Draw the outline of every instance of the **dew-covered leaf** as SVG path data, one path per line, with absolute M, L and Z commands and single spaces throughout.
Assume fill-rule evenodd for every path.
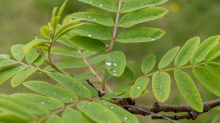
M 0 60 L 5 60 L 10 58 L 10 55 L 6 54 L 0 54 Z
M 115 96 L 121 95 L 122 94 L 128 91 L 129 91 L 132 86 L 132 84 L 131 83 L 127 83 L 124 85 L 116 91 L 114 93 Z
M 11 83 L 12 87 L 16 87 L 17 86 L 21 83 L 32 74 L 38 69 L 34 68 L 27 68 L 27 69 L 19 73 L 12 78 Z
M 160 72 L 158 71 L 153 75 L 152 80 L 152 85 L 153 91 L 155 96 L 158 101 L 163 102 L 167 100 L 169 96 L 170 89 L 171 79 L 170 81 L 170 76 L 169 74 L 165 72 Z
M 147 86 L 150 80 L 149 78 L 145 77 L 139 77 L 131 88 L 130 93 L 131 98 L 138 98 L 136 97 L 140 96 Z
M 15 103 L 7 100 L 1 99 L 0 100 L 0 111 L 11 113 L 15 114 L 23 119 L 28 120 L 35 120 L 38 118 L 32 114 L 28 112 L 28 109 L 26 109 Z
M 37 92 L 48 96 L 56 99 L 63 102 L 68 103 L 74 102 L 78 100 L 77 96 L 71 91 L 68 90 L 63 88 L 56 87 L 46 82 L 38 81 L 31 81 L 23 83 L 24 85 L 25 86 L 30 89 Z
M 197 64 L 204 60 L 206 56 L 218 42 L 220 38 L 220 37 L 218 34 L 217 36 L 213 36 L 207 39 L 202 43 L 200 45 L 197 50 L 196 50 L 192 56 L 191 60 L 190 61 L 191 64 Z
M 107 61 L 106 59 L 105 66 L 106 68 L 109 72 L 111 74 L 118 77 L 123 74 L 124 70 L 126 66 L 126 59 L 124 54 L 122 53 L 124 52 L 119 51 L 115 51 L 108 54 L 108 56 Z
M 79 52 L 69 49 L 65 48 L 53 47 L 52 48 L 51 52 L 54 54 L 62 55 L 67 56 L 69 56 L 77 58 L 82 58 L 82 56 Z
M 96 103 L 100 104 L 105 107 L 107 108 L 117 115 L 120 120 L 126 123 L 139 123 L 138 119 L 132 114 L 126 110 L 122 108 L 121 107 L 106 101 L 102 100 L 95 100 Z
M 21 106 L 22 107 L 29 110 L 28 111 L 28 112 L 39 115 L 45 115 L 49 113 L 50 112 L 46 110 L 31 102 L 30 102 L 18 97 L 14 97 L 7 95 L 0 95 L 0 98 L 5 100 L 9 100 L 8 101 L 16 103 L 16 104 Z
M 73 32 L 74 32 L 83 36 L 84 36 L 100 40 L 111 40 L 111 35 L 107 29 L 102 26 L 95 24 L 85 24 L 83 25 L 82 25 L 74 29 Z
M 154 28 L 142 27 L 136 27 L 138 28 L 129 29 L 131 30 L 124 31 L 120 34 L 118 36 L 116 40 L 117 41 L 123 43 L 132 43 L 147 42 L 154 41 L 162 37 L 165 33 L 165 32 L 159 29 Z
M 35 94 L 27 93 L 15 93 L 10 96 L 17 97 L 21 98 L 27 101 L 29 101 L 36 104 L 41 107 L 45 109 L 50 109 L 52 110 L 60 108 L 64 106 L 64 104 L 62 102 L 52 98 L 48 97 Z
M 219 56 L 220 56 L 220 43 L 218 43 L 207 55 L 204 60 L 206 62 L 212 61 L 213 60 Z
M 71 43 L 74 45 L 76 45 L 78 47 L 83 48 L 87 50 L 98 52 L 102 52 L 107 51 L 107 49 L 106 45 L 102 42 L 98 40 L 89 38 L 87 37 L 79 36 L 76 36 L 72 37 L 68 39 L 70 42 Z
M 218 79 L 207 70 L 204 68 L 199 66 L 195 66 L 192 71 L 194 75 L 200 83 L 204 85 L 208 90 L 218 96 L 220 96 L 220 92 L 219 87 L 220 89 L 220 83 Z
M 203 105 L 201 97 L 198 90 L 197 90 L 196 86 L 190 76 L 186 73 L 182 71 L 177 69 L 177 70 L 174 71 L 174 74 L 176 82 L 181 93 L 184 98 L 190 106 L 194 109 L 199 112 L 202 112 L 203 110 Z
M 199 37 L 196 37 L 189 39 L 184 45 L 179 52 L 176 57 L 174 63 L 175 67 L 179 67 L 184 65 L 188 62 L 192 55 L 198 47 L 198 46 L 200 42 L 200 38 Z
M 134 76 L 135 76 L 133 71 L 132 70 L 129 66 L 126 66 L 122 75 L 132 81 L 134 80 Z
M 3 123 L 29 123 L 28 120 L 23 119 L 15 114 L 6 112 L 2 113 L 0 113 L 0 122 Z
M 143 62 L 141 66 L 141 69 L 144 74 L 146 74 L 152 70 L 155 65 L 156 61 L 156 56 L 153 54 L 148 55 L 147 57 Z
M 95 55 L 97 52 L 86 50 L 82 53 L 83 57 L 89 57 Z
M 17 45 L 13 45 L 11 48 L 11 51 L 12 55 L 16 60 L 21 61 L 22 61 L 25 56 L 25 53 L 23 49 L 24 45 L 22 44 L 15 44 Z
M 120 12 L 124 13 L 129 12 L 130 12 L 141 9 L 148 7 L 153 7 L 157 5 L 161 4 L 169 0 L 128 0 L 130 1 L 126 0 L 127 2 L 124 4 L 123 5 Z
M 1 70 L 0 73 L 0 79 L 1 77 L 0 82 L 0 86 L 2 84 L 7 80 L 18 73 L 26 69 L 28 67 L 24 66 L 12 66 L 14 67 L 9 67 Z
M 89 118 L 84 114 L 81 112 L 68 107 L 63 113 L 62 115 L 62 119 L 67 123 L 94 123 L 89 119 L 91 118 Z
M 86 73 L 79 74 L 74 76 L 75 79 L 80 80 L 86 78 L 88 78 L 94 76 L 94 74 L 90 72 L 86 72 Z
M 26 54 L 25 58 L 28 64 L 30 64 L 34 62 L 39 56 L 40 54 L 34 49 L 31 50 L 26 53 Z
M 114 26 L 114 22 L 112 18 L 110 16 L 102 14 L 95 13 L 89 12 L 79 12 L 77 13 L 71 14 L 70 17 L 72 18 L 76 18 L 78 19 L 83 18 L 88 21 L 90 21 L 101 24 L 101 25 L 110 26 Z
M 78 109 L 90 118 L 97 122 L 102 123 L 110 123 L 108 122 L 115 123 L 121 123 L 120 119 L 116 116 L 114 112 L 113 112 L 109 109 L 104 106 L 101 105 L 95 102 L 91 102 L 86 101 L 79 103 L 77 106 Z
M 18 64 L 20 62 L 9 60 L 0 60 L 0 67 L 2 67 L 10 65 Z
M 106 60 L 106 59 L 108 55 L 107 54 L 103 54 L 98 56 L 91 58 L 93 59 L 90 59 L 88 63 L 91 65 L 96 64 L 105 60 Z
M 68 89 L 70 90 L 76 94 L 82 97 L 89 98 L 91 97 L 91 93 L 90 92 L 84 85 L 77 81 L 64 75 L 60 73 L 49 73 L 48 75 L 53 79 L 58 82 L 60 83 Z
M 119 20 L 119 22 L 118 26 L 125 28 L 127 28 L 137 24 L 145 22 L 159 18 L 164 15 L 168 12 L 168 10 L 163 8 L 158 7 L 155 7 L 151 8 L 143 9 L 136 11 L 132 12 L 125 15 Z
M 34 62 L 35 66 L 39 67 L 41 65 L 45 62 L 44 58 L 41 54 Z
M 72 61 L 68 62 L 61 62 L 56 64 L 59 68 L 64 69 L 74 68 L 85 67 L 87 66 L 86 63 L 79 61 Z M 44 70 L 49 71 L 55 70 L 50 66 L 48 66 L 44 68 Z
M 159 63 L 158 68 L 159 69 L 161 70 L 162 69 L 168 65 L 169 65 L 176 55 L 180 48 L 179 46 L 176 47 L 168 51 L 163 57 Z
M 47 123 L 66 123 L 62 120 L 63 119 L 58 116 L 54 114 L 51 115 L 53 116 L 50 116 L 46 122 Z
M 214 63 L 209 63 L 205 64 L 206 69 L 213 75 L 218 79 L 220 80 L 220 64 Z
M 46 47 L 49 42 L 50 44 L 50 41 L 42 39 L 34 39 L 36 40 L 32 40 L 30 43 L 26 44 L 23 48 L 25 53 L 26 52 L 27 52 L 34 48 L 39 47 Z

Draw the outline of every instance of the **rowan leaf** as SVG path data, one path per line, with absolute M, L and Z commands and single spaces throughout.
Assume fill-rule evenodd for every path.
M 138 98 L 136 97 L 140 96 L 147 86 L 150 80 L 149 78 L 145 77 L 139 77 L 131 88 L 130 93 L 131 98 Z
M 107 60 L 105 62 L 105 66 L 107 70 L 108 70 L 110 74 L 118 77 L 123 74 L 124 70 L 126 66 L 126 59 L 124 54 L 122 53 L 124 52 L 119 51 L 115 51 L 110 53 L 109 52 Z
M 120 119 L 116 116 L 114 112 L 113 112 L 109 109 L 95 102 L 91 102 L 86 101 L 79 103 L 77 106 L 78 109 L 90 118 L 97 122 L 102 123 L 110 123 L 108 122 L 115 123 L 121 123 Z M 103 115 L 100 115 L 101 114 Z
M 2 113 L 0 113 L 0 122 L 5 123 L 29 123 L 28 120 L 23 119 L 15 114 L 6 112 Z
M 154 41 L 162 37 L 165 33 L 165 32 L 159 29 L 154 28 L 142 27 L 136 27 L 138 28 L 129 29 L 131 30 L 124 31 L 120 34 L 118 36 L 116 40 L 117 41 L 123 43 L 134 43 L 147 42 Z
M 24 45 L 22 44 L 15 44 L 17 45 L 13 45 L 11 48 L 11 51 L 12 55 L 16 60 L 21 61 L 22 61 L 25 56 L 25 53 L 23 49 Z
M 91 94 L 89 90 L 83 85 L 79 82 L 62 74 L 60 73 L 49 73 L 48 76 L 49 76 L 56 81 L 60 83 L 68 89 L 70 90 L 76 94 L 82 97 L 89 98 L 91 97 Z
M 69 56 L 77 58 L 82 58 L 82 56 L 79 52 L 69 49 L 65 48 L 53 47 L 52 48 L 51 52 L 54 54 L 62 55 L 67 56 Z
M 152 70 L 155 65 L 156 61 L 156 56 L 153 54 L 151 54 L 147 56 L 147 59 L 146 57 L 141 66 L 142 73 L 143 72 L 145 74 L 146 74 Z
M 0 60 L 0 67 L 2 67 L 10 65 L 18 64 L 19 62 L 11 60 Z
M 220 115 L 217 115 L 212 121 L 211 123 L 219 123 L 220 121 Z
M 220 96 L 220 89 L 219 91 L 220 85 L 219 80 L 207 70 L 204 68 L 199 66 L 195 66 L 192 71 L 194 75 L 201 84 L 205 86 L 208 90 L 218 96 Z
M 57 39 L 57 43 L 58 42 L 62 44 L 70 47 L 73 48 L 77 49 L 77 47 L 69 42 L 67 39 L 71 38 L 70 37 L 66 35 L 65 35 L 61 36 L 61 37 Z
M 26 53 L 26 54 L 25 58 L 28 64 L 30 64 L 34 62 L 39 56 L 40 54 L 34 49 L 31 50 Z
M 220 57 L 220 43 L 219 43 L 206 55 L 208 56 L 206 56 L 204 61 L 207 62 L 211 61 L 218 57 L 219 55 Z
M 158 101 L 163 102 L 167 100 L 169 96 L 170 91 L 170 87 L 171 83 L 170 76 L 169 74 L 165 72 L 160 72 L 158 71 L 153 75 L 152 80 L 152 85 L 153 91 L 155 96 Z
M 86 72 L 86 73 L 79 74 L 74 76 L 75 79 L 80 80 L 86 78 L 90 78 L 88 77 L 94 76 L 94 74 L 90 72 Z
M 55 31 L 58 23 L 59 23 L 60 17 L 61 16 L 56 16 L 52 19 L 51 24 L 52 27 Z
M 126 66 L 122 75 L 132 81 L 134 80 L 134 76 L 135 76 L 133 71 L 132 70 L 129 66 Z
M 158 68 L 159 69 L 161 70 L 171 63 L 172 59 L 173 60 L 180 48 L 179 46 L 176 47 L 168 51 L 163 57 L 159 63 Z
M 89 12 L 77 12 L 79 13 L 74 13 L 69 16 L 72 18 L 74 18 L 79 19 L 84 18 L 85 20 L 101 24 L 101 25 L 110 26 L 114 26 L 114 22 L 112 18 L 110 16 L 102 14 Z
M 45 62 L 45 60 L 43 56 L 41 54 L 34 62 L 35 66 L 39 67 L 41 65 Z
M 114 93 L 109 93 L 102 97 L 102 99 L 106 99 L 119 98 L 131 98 L 130 93 L 130 91 L 126 91 L 126 92 L 120 95 L 116 96 L 115 97 Z M 143 90 L 145 91 L 141 92 L 141 96 L 142 95 L 148 92 L 149 91 Z
M 46 122 L 47 123 L 65 123 L 60 117 L 54 114 L 51 115 L 53 116 L 50 116 Z
M 35 68 L 28 68 L 23 71 L 19 73 L 12 78 L 11 83 L 12 87 L 16 87 L 17 86 L 21 83 L 28 77 L 32 74 L 38 69 Z
M 192 55 L 198 47 L 198 46 L 200 42 L 200 38 L 199 37 L 196 37 L 189 39 L 184 45 L 179 52 L 176 57 L 174 63 L 175 67 L 179 67 L 184 65 L 188 62 Z
M 0 60 L 5 60 L 10 58 L 10 55 L 6 54 L 0 54 Z
M 96 97 L 98 97 L 98 91 L 93 87 L 86 82 L 85 81 L 77 80 L 79 82 L 85 86 L 86 88 L 87 86 L 87 90 L 88 88 L 91 94 L 92 95 Z
M 154 8 L 150 8 L 138 10 L 127 14 L 122 17 L 119 21 L 118 27 L 119 26 L 125 28 L 127 28 L 140 23 L 146 22 L 152 20 L 154 20 L 161 17 L 167 13 L 168 11 L 168 10 L 163 8 L 157 7 L 152 7 Z
M 82 55 L 85 57 L 89 57 L 94 55 L 98 53 L 97 52 L 86 50 L 84 51 L 83 51 Z
M 106 60 L 108 55 L 107 54 L 103 54 L 98 56 L 91 58 L 93 59 L 90 59 L 88 63 L 91 65 L 96 64 L 105 60 Z
M 40 32 L 41 30 L 41 35 L 44 36 L 44 37 L 49 39 L 50 37 L 50 30 L 48 26 L 43 26 L 42 28 L 41 26 Z
M 64 69 L 75 68 L 86 67 L 87 66 L 86 63 L 79 61 L 72 61 L 68 62 L 61 62 L 56 64 L 59 68 Z M 48 66 L 43 69 L 46 71 L 53 71 L 54 69 L 50 66 Z
M 61 16 L 65 7 L 68 0 L 65 0 L 65 1 L 60 8 L 58 14 L 56 15 Z
M 174 71 L 174 76 L 179 89 L 182 95 L 189 105 L 194 109 L 199 112 L 203 112 L 203 105 L 201 97 L 198 90 L 197 90 L 196 86 L 190 76 L 186 73 L 182 71 L 177 69 L 177 70 Z
M 205 68 L 213 75 L 218 79 L 220 80 L 220 64 L 214 63 L 207 63 L 206 65 L 205 63 Z
M 161 4 L 169 0 L 146 0 L 148 1 L 144 0 L 125 0 L 129 2 L 124 3 L 122 7 L 120 12 L 124 13 L 129 12 L 130 12 L 141 9 L 148 7 L 153 7 L 157 5 Z
M 132 86 L 132 84 L 131 83 L 127 83 L 124 85 L 116 91 L 114 93 L 115 96 L 121 95 L 122 94 L 128 91 L 129 91 Z
M 49 42 L 50 44 L 50 41 L 42 39 L 36 39 L 27 44 L 23 47 L 25 53 L 26 52 L 27 53 L 29 51 L 34 48 L 41 47 L 46 47 Z
M 191 64 L 197 64 L 204 60 L 206 56 L 218 42 L 220 38 L 220 37 L 218 34 L 217 36 L 213 36 L 209 38 L 202 43 L 200 45 L 193 55 L 192 56 L 191 60 L 190 61 Z

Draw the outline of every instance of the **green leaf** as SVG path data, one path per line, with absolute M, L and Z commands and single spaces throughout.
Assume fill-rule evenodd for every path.
M 125 68 L 123 74 L 122 75 L 132 81 L 134 80 L 134 73 L 130 67 L 129 66 L 125 66 L 127 67 Z
M 47 123 L 65 123 L 60 117 L 54 114 L 51 115 L 53 116 L 50 116 L 46 122 Z
M 209 71 L 204 68 L 199 66 L 195 66 L 192 71 L 194 75 L 200 83 L 204 85 L 208 90 L 218 96 L 220 96 L 220 92 L 219 87 L 220 89 L 220 84 L 219 80 L 212 75 Z
M 51 25 L 54 30 L 56 30 L 57 24 L 59 23 L 60 17 L 61 16 L 57 16 L 53 18 L 51 22 Z
M 100 104 L 105 107 L 112 111 L 113 113 L 117 115 L 118 118 L 122 121 L 126 123 L 139 123 L 138 119 L 132 114 L 126 110 L 122 108 L 121 107 L 116 105 L 103 100 L 95 100 L 96 103 Z
M 171 63 L 172 59 L 173 60 L 180 48 L 179 46 L 176 47 L 168 51 L 163 57 L 159 63 L 158 68 L 159 69 L 161 70 Z
M 191 64 L 197 64 L 204 60 L 206 56 L 215 45 L 216 47 L 216 45 L 218 42 L 220 38 L 219 34 L 218 36 L 214 36 L 209 38 L 202 43 L 200 45 L 193 55 L 192 56 L 191 60 L 190 61 Z
M 87 90 L 88 88 L 90 92 L 91 94 L 92 95 L 98 97 L 98 93 L 97 90 L 86 82 L 80 80 L 76 80 L 85 86 L 86 88 L 87 86 Z
M 150 80 L 150 79 L 146 77 L 139 77 L 131 88 L 130 93 L 131 98 L 136 98 L 141 95 L 142 92 L 144 91 L 148 84 Z
M 35 66 L 39 67 L 41 65 L 45 62 L 44 58 L 41 54 L 34 62 Z
M 2 95 L 4 94 L 0 95 L 0 98 L 6 100 L 11 101 L 9 102 L 17 103 L 15 104 L 19 105 L 25 109 L 28 109 L 28 112 L 39 115 L 44 115 L 49 114 L 49 111 L 46 110 L 31 102 L 30 102 L 18 97 L 14 97 L 7 95 Z
M 134 63 L 134 61 L 126 61 L 127 66 L 128 65 Z
M 128 91 L 120 95 L 116 96 L 115 97 L 114 93 L 109 93 L 102 97 L 102 99 L 106 99 L 119 98 L 131 98 L 130 95 L 130 91 Z M 146 93 L 149 91 L 144 90 L 141 94 L 141 95 Z
M 119 26 L 125 28 L 127 28 L 140 23 L 146 22 L 152 20 L 154 20 L 161 17 L 167 13 L 168 11 L 168 10 L 163 8 L 157 7 L 152 7 L 154 8 L 149 8 L 136 11 L 129 13 L 123 16 L 119 21 L 118 27 Z
M 38 47 L 42 47 L 47 46 L 48 43 L 50 43 L 50 41 L 41 39 L 38 39 L 34 40 L 27 44 L 23 47 L 24 51 L 27 52 L 34 48 Z
M 217 115 L 212 121 L 211 123 L 219 123 L 220 121 L 220 115 Z
M 28 77 L 32 74 L 38 69 L 35 68 L 27 68 L 27 69 L 19 73 L 12 78 L 11 83 L 12 87 L 16 87 L 17 86 L 21 83 Z
M 108 0 L 94 0 L 90 1 L 84 0 L 78 0 L 80 1 L 94 6 L 111 12 L 116 12 L 117 10 L 115 4 Z
M 66 4 L 68 0 L 65 0 L 65 1 L 60 8 L 59 13 L 58 11 L 58 16 L 61 16 L 65 7 Z
M 175 67 L 179 67 L 185 65 L 189 60 L 196 49 L 197 49 L 200 42 L 200 38 L 199 37 L 195 37 L 190 39 L 184 44 L 184 45 L 179 52 L 176 57 L 174 63 Z
M 2 84 L 7 80 L 18 73 L 26 69 L 28 67 L 24 66 L 12 66 L 14 67 L 9 67 L 1 70 L 0 73 L 0 79 L 1 77 L 0 82 L 0 86 Z
M 78 19 L 83 18 L 88 21 L 90 21 L 101 24 L 101 25 L 110 26 L 114 26 L 114 22 L 113 20 L 110 16 L 102 14 L 95 13 L 89 12 L 77 12 L 79 13 L 74 13 L 70 15 L 71 18 L 75 18 Z
M 83 25 L 82 25 L 74 29 L 73 32 L 74 32 L 83 36 L 89 37 L 100 40 L 111 40 L 111 35 L 107 29 L 102 26 L 95 24 L 85 24 Z
M 2 67 L 10 65 L 18 64 L 20 62 L 9 60 L 0 60 L 0 67 Z
M 61 62 L 56 64 L 59 68 L 64 69 L 75 68 L 84 67 L 88 66 L 83 62 L 79 61 L 72 61 L 68 62 Z M 44 70 L 49 71 L 55 70 L 50 66 L 47 67 L 45 67 Z
M 75 79 L 79 80 L 93 76 L 94 76 L 94 74 L 90 72 L 86 72 L 86 73 L 79 74 L 74 76 Z
M 108 56 L 107 61 L 106 59 L 105 66 L 106 68 L 109 72 L 111 74 L 118 77 L 123 74 L 124 70 L 126 66 L 126 59 L 124 54 L 122 53 L 124 52 L 119 51 L 115 51 L 108 54 Z
M 99 67 L 96 71 L 96 73 L 100 74 L 101 73 L 104 71 L 105 65 L 103 65 Z
M 11 96 L 15 97 L 19 97 L 23 99 L 36 104 L 41 107 L 45 109 L 49 109 L 53 110 L 63 107 L 64 105 L 63 103 L 55 99 L 48 97 L 35 94 L 27 93 L 15 93 L 11 95 Z
M 37 92 L 48 96 L 56 99 L 62 102 L 68 103 L 75 102 L 78 100 L 77 96 L 72 92 L 66 89 L 61 88 L 57 87 L 54 86 L 46 82 L 38 81 L 31 81 L 23 83 L 24 85 L 25 86 L 30 89 Z
M 0 60 L 5 60 L 10 58 L 10 55 L 6 54 L 0 54 Z
M 86 50 L 81 54 L 85 57 L 89 57 L 95 55 L 97 52 Z
M 119 35 L 116 40 L 117 41 L 123 43 L 132 43 L 147 42 L 154 41 L 162 37 L 165 33 L 165 32 L 159 29 L 154 28 L 142 27 L 136 27 L 138 28 L 129 29 L 131 30 L 124 31 L 120 34 Z
M 108 122 L 115 123 L 121 123 L 120 119 L 109 109 L 95 102 L 91 102 L 86 101 L 79 103 L 77 106 L 78 109 L 86 115 L 95 121 L 99 123 L 110 123 Z
M 71 43 L 74 45 L 76 45 L 78 47 L 86 49 L 92 51 L 98 52 L 102 52 L 107 51 L 107 49 L 106 45 L 102 42 L 98 40 L 89 38 L 87 37 L 79 36 L 76 36 L 72 37 L 68 39 L 70 42 Z
M 190 76 L 186 73 L 182 71 L 177 69 L 177 70 L 174 71 L 174 74 L 176 82 L 181 93 L 184 98 L 190 106 L 194 109 L 199 112 L 203 112 L 203 105 L 201 97 L 198 90 L 197 90 L 196 86 Z
M 34 62 L 39 56 L 40 54 L 34 49 L 31 50 L 26 53 L 26 57 L 25 57 L 28 64 L 30 64 Z
M 44 37 L 49 39 L 50 37 L 50 30 L 48 26 L 43 26 L 42 28 L 41 26 L 40 32 L 41 30 L 41 35 L 44 36 Z
M 29 113 L 28 110 L 13 102 L 7 100 L 1 99 L 0 100 L 0 111 L 11 113 L 15 114 L 23 119 L 28 120 L 35 120 L 38 118 L 32 114 Z
M 54 7 L 52 11 L 52 16 L 51 21 L 54 17 L 55 19 L 55 15 L 56 17 L 58 7 Z
M 153 54 L 148 55 L 147 57 L 143 62 L 141 66 L 141 69 L 144 74 L 146 74 L 152 70 L 155 65 L 156 61 L 156 56 Z
M 218 79 L 220 80 L 220 64 L 214 63 L 209 63 L 205 64 L 206 69 L 213 75 Z
M 120 12 L 124 13 L 129 12 L 136 11 L 134 10 L 142 9 L 148 7 L 153 7 L 157 5 L 161 4 L 169 0 L 129 0 L 128 2 L 124 3 L 122 7 Z
M 79 52 L 69 49 L 56 47 L 52 47 L 51 53 L 52 52 L 54 54 L 62 55 L 67 56 L 69 56 L 77 58 L 82 58 L 82 56 Z
M 211 61 L 218 57 L 220 54 L 220 43 L 219 43 L 206 55 L 208 56 L 206 56 L 204 61 L 207 62 Z
M 132 86 L 132 84 L 131 83 L 127 83 L 124 85 L 116 91 L 114 93 L 115 96 L 121 95 L 122 94 L 128 91 L 129 91 Z
M 163 102 L 167 100 L 169 96 L 170 88 L 171 83 L 170 76 L 169 74 L 165 72 L 160 72 L 158 71 L 153 75 L 152 80 L 152 85 L 153 91 L 155 96 L 158 101 Z
M 5 113 L 0 113 L 0 122 L 3 123 L 30 123 L 26 120 L 25 120 L 18 116 L 12 113 L 7 113 L 9 112 Z
M 74 19 L 71 19 L 68 15 L 66 16 L 65 17 L 62 22 L 62 26 L 63 25 L 68 22 L 72 21 Z
M 57 39 L 57 43 L 58 42 L 62 44 L 68 46 L 72 48 L 75 48 L 76 50 L 77 47 L 69 42 L 67 39 L 71 37 L 65 35 L 61 36 L 61 37 Z
M 91 58 L 93 59 L 90 59 L 88 63 L 91 65 L 96 64 L 103 61 L 107 59 L 107 54 L 103 54 L 98 56 Z
M 62 119 L 67 123 L 93 123 L 88 117 L 81 112 L 79 111 L 74 110 L 74 109 L 68 107 L 63 113 L 62 115 Z
M 82 97 L 89 98 L 91 97 L 91 94 L 89 90 L 83 85 L 79 82 L 64 75 L 59 73 L 49 73 L 48 75 L 53 79 L 58 82 L 60 83 L 68 89 L 75 93 L 76 94 Z
M 13 45 L 11 48 L 11 51 L 12 55 L 16 60 L 21 61 L 22 61 L 25 56 L 25 53 L 23 49 L 24 45 L 22 44 L 15 44 L 17 45 Z

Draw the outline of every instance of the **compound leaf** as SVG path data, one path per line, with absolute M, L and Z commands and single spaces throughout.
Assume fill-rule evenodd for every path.
M 117 41 L 123 43 L 132 43 L 147 42 L 154 41 L 162 37 L 165 33 L 165 32 L 159 29 L 154 28 L 142 27 L 136 27 L 138 28 L 129 29 L 131 30 L 124 31 L 120 34 L 118 36 L 116 40 Z
M 139 96 L 140 96 L 147 86 L 150 80 L 149 78 L 145 77 L 139 77 L 131 88 L 130 93 L 131 98 L 135 98 Z
M 51 53 L 52 52 L 54 54 L 62 55 L 67 56 L 69 56 L 77 58 L 82 58 L 82 56 L 79 52 L 69 49 L 56 47 L 52 47 Z
M 199 112 L 203 112 L 203 105 L 201 97 L 193 81 L 190 76 L 186 73 L 182 71 L 177 69 L 177 70 L 174 71 L 174 74 L 176 82 L 181 93 L 184 98 L 190 106 L 194 109 Z
M 86 63 L 79 61 L 72 61 L 68 62 L 61 62 L 56 64 L 59 68 L 64 69 L 74 68 L 85 67 L 87 66 Z M 44 70 L 49 71 L 55 70 L 50 66 L 48 66 L 44 68 Z
M 147 57 L 143 62 L 141 66 L 141 69 L 144 74 L 146 74 L 152 70 L 155 65 L 156 61 L 156 58 L 154 54 L 151 54 L 147 56 Z
M 171 81 L 170 79 L 170 75 L 168 73 L 164 72 L 157 71 L 153 76 L 152 79 L 152 85 L 153 91 L 155 96 L 158 101 L 163 102 L 167 100 L 169 96 L 170 88 Z
M 15 44 L 17 45 L 13 45 L 11 48 L 11 51 L 12 55 L 16 60 L 21 61 L 22 61 L 25 56 L 25 53 L 23 49 L 24 45 L 22 44 Z
M 219 43 L 206 55 L 208 56 L 206 56 L 204 61 L 207 62 L 211 61 L 218 57 L 220 54 L 220 43 Z
M 54 114 L 51 115 L 53 116 L 50 116 L 46 122 L 47 123 L 65 123 L 60 117 Z

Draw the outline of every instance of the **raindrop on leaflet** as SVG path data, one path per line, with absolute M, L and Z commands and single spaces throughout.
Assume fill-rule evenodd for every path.
M 117 63 L 114 63 L 114 66 L 117 66 Z
M 92 1 L 89 2 L 92 3 Z
M 137 87 L 137 89 L 140 89 L 140 87 Z
M 113 72 L 116 72 L 114 69 Z
M 88 34 L 89 37 L 91 37 L 91 34 Z
M 101 3 L 99 6 L 103 6 Z
M 127 117 L 123 118 L 126 120 L 127 120 Z
M 97 19 L 92 19 L 95 20 Z
M 106 63 L 108 67 L 109 66 L 112 64 L 109 62 Z
M 155 40 L 154 36 L 153 38 L 152 36 L 151 40 Z
M 90 16 L 87 17 L 90 18 Z
M 113 109 L 113 107 L 110 108 Z
M 41 104 L 44 104 L 44 102 L 41 102 Z
M 105 111 L 107 111 L 106 108 Z

